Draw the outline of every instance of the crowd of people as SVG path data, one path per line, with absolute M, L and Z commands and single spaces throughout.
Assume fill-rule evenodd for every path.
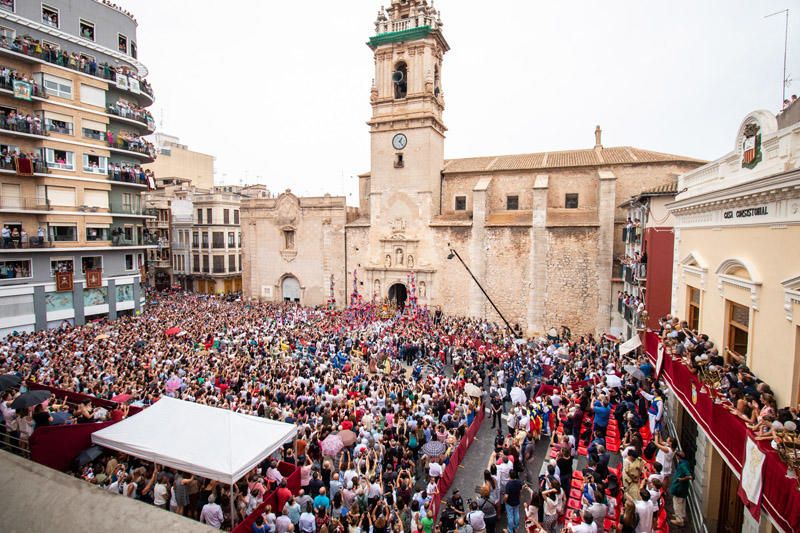
M 704 376 L 707 383 L 724 403 L 728 410 L 743 420 L 756 435 L 756 440 L 780 440 L 784 431 L 795 434 L 800 426 L 800 406 L 787 406 L 779 408 L 772 390 L 769 385 L 758 378 L 747 366 L 745 358 L 731 351 L 722 354 L 716 344 L 705 334 L 691 329 L 686 321 L 682 321 L 676 317 L 668 316 L 660 319 L 660 334 L 662 341 L 673 356 L 682 358 L 683 363 L 693 372 Z
M 576 532 L 603 531 L 606 520 L 615 520 L 623 531 L 650 531 L 668 494 L 677 497 L 691 475 L 669 478 L 681 465 L 674 441 L 658 437 L 665 399 L 652 378 L 652 364 L 620 357 L 616 340 L 589 336 L 572 339 L 569 330 L 546 338 L 522 340 L 490 322 L 422 313 L 383 318 L 384 313 L 370 304 L 340 311 L 279 304 L 234 301 L 182 293 L 177 295 L 158 295 L 142 316 L 122 317 L 112 324 L 106 322 L 10 336 L 0 344 L 0 373 L 14 372 L 27 380 L 108 400 L 123 398 L 134 405 L 146 407 L 163 395 L 299 425 L 298 441 L 258 467 L 233 488 L 183 472 L 158 468 L 132 457 L 106 455 L 75 468 L 76 474 L 96 485 L 221 527 L 248 517 L 270 491 L 279 490 L 279 505 L 259 516 L 253 531 L 354 532 L 366 531 L 494 533 L 504 515 L 508 531 L 554 532 L 563 521 Z M 438 481 L 451 454 L 484 403 L 498 432 L 494 450 L 473 499 L 438 493 Z M 293 496 L 277 468 L 278 460 L 299 466 L 302 492 Z M 325 451 L 325 438 L 351 430 L 354 438 L 340 450 Z M 617 451 L 609 450 L 618 423 L 623 463 L 616 471 L 611 465 Z M 535 460 L 536 450 L 552 443 L 554 457 L 544 468 Z M 437 522 L 430 506 L 435 497 L 444 498 Z M 576 504 L 569 498 L 579 478 L 581 495 Z M 165 335 L 170 327 L 179 327 L 181 335 Z M 644 439 L 641 428 L 649 428 L 652 439 Z M 13 415 L 23 419 L 36 413 L 23 412 Z M 6 418 L 6 429 L 20 427 Z M 82 411 L 82 421 L 96 416 Z M 630 361 L 638 372 L 625 369 Z M 480 394 L 466 394 L 474 386 Z
M 117 115 L 121 117 L 136 120 L 142 122 L 151 123 L 153 120 L 152 114 L 147 109 L 137 105 L 127 100 L 119 99 L 113 104 L 108 106 L 108 111 L 113 114 Z
M 144 169 L 139 165 L 133 165 L 126 163 L 109 163 L 108 167 L 110 176 L 116 181 L 120 181 L 132 183 L 136 183 L 146 185 L 150 182 L 155 183 L 155 175 L 152 170 Z
M 0 109 L 0 128 L 13 131 L 36 135 L 44 135 L 42 123 L 41 119 L 39 115 L 26 114 L 18 112 L 14 110 L 5 111 Z
M 155 146 L 144 138 L 131 132 L 121 131 L 115 135 L 113 131 L 106 131 L 106 140 L 109 146 L 126 150 L 143 153 L 155 159 L 156 153 Z
M 68 51 L 56 45 L 38 40 L 30 35 L 19 35 L 9 40 L 4 34 L 0 39 L 0 46 L 15 52 L 25 54 L 62 67 L 68 68 L 94 76 L 101 77 L 108 80 L 116 80 L 118 75 L 122 75 L 134 78 L 139 82 L 140 89 L 152 97 L 152 89 L 146 79 L 140 77 L 128 67 L 110 65 L 106 62 L 98 63 L 94 57 Z
M 31 74 L 27 73 L 23 73 L 13 68 L 4 65 L 0 70 L 0 80 L 2 80 L 2 88 L 9 90 L 13 90 L 13 81 L 21 81 L 30 84 L 33 88 L 33 96 L 40 97 L 46 97 L 46 92 L 42 86 L 37 82 L 36 82 Z

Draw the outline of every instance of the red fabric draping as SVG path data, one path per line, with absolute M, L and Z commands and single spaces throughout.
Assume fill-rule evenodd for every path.
M 467 430 L 464 436 L 452 453 L 440 479 L 437 486 L 439 492 L 432 499 L 429 505 L 429 510 L 435 519 L 439 512 L 441 501 L 449 489 L 456 475 L 459 466 L 476 436 L 483 422 L 485 415 L 485 405 L 482 404 L 472 423 Z
M 102 422 L 82 424 L 38 427 L 30 437 L 31 460 L 59 471 L 65 471 L 69 469 L 72 461 L 84 450 L 91 447 L 91 434 L 115 423 L 116 422 Z
M 276 490 L 265 495 L 262 504 L 258 507 L 244 520 L 235 527 L 232 533 L 251 533 L 253 525 L 257 517 L 265 512 L 267 505 L 271 506 L 276 515 L 281 515 L 281 509 L 277 509 L 278 499 Z M 283 475 L 287 482 L 287 487 L 295 495 L 299 494 L 300 486 L 300 469 L 296 466 L 281 460 L 278 465 L 279 472 Z
M 745 458 L 747 437 L 751 434 L 742 420 L 731 413 L 723 406 L 715 403 L 699 379 L 680 360 L 674 361 L 669 353 L 664 353 L 662 375 L 683 406 L 703 429 L 739 478 Z M 762 505 L 769 513 L 771 518 L 785 531 L 800 532 L 800 495 L 796 480 L 787 478 L 787 468 L 768 441 L 761 441 L 758 446 L 766 456 L 763 473 L 764 482 L 762 488 Z M 648 331 L 645 344 L 648 356 L 655 362 L 659 344 L 658 335 Z
M 117 408 L 118 404 L 114 402 L 91 396 L 80 393 L 65 390 L 32 382 L 27 382 L 26 385 L 31 390 L 47 390 L 54 394 L 60 400 L 66 398 L 69 402 L 76 403 L 80 403 L 86 400 L 90 400 L 95 407 L 102 407 L 110 411 Z M 138 414 L 142 409 L 141 407 L 129 406 L 129 415 Z

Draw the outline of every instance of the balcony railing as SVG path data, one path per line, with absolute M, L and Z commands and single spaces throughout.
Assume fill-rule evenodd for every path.
M 154 126 L 152 116 L 144 113 L 133 111 L 125 108 L 121 108 L 111 105 L 106 108 L 108 113 L 119 117 L 135 121 L 140 123 L 147 127 L 151 131 L 155 129 Z
M 134 236 L 130 238 L 126 238 L 124 235 L 120 234 L 121 235 L 112 235 L 112 239 L 111 242 L 113 246 L 135 246 L 139 245 L 138 239 Z
M 0 169 L 5 170 L 17 171 L 17 157 L 13 156 L 14 157 L 0 157 Z M 40 173 L 45 174 L 49 172 L 46 164 L 43 160 L 32 160 L 29 158 L 24 158 L 31 162 L 33 173 Z
M 41 98 L 48 98 L 47 92 L 45 88 L 41 85 L 39 83 L 28 81 L 33 87 L 33 96 Z M 11 78 L 7 79 L 0 76 L 0 88 L 6 90 L 13 91 L 13 79 Z
M 131 169 L 109 168 L 108 171 L 108 175 L 112 180 L 125 183 L 132 183 L 142 185 L 147 185 L 146 175 L 144 171 L 138 171 Z
M 33 58 L 93 76 L 116 82 L 117 78 L 117 73 L 114 67 L 104 63 L 99 65 L 91 61 L 82 63 L 75 60 L 74 56 L 61 49 L 54 49 L 48 46 L 42 47 L 29 42 L 22 38 L 18 38 L 4 47 L 14 52 L 23 54 Z M 146 94 L 152 99 L 153 95 L 152 87 L 145 80 L 137 78 L 140 84 L 140 90 Z M 0 1 L 0 7 L 2 7 L 2 1 Z
M 0 119 L 0 128 L 8 131 L 44 136 L 49 135 L 43 128 L 40 114 L 38 117 L 39 121 L 38 122 L 34 121 L 29 122 L 25 117 L 18 115 L 12 118 L 3 115 Z
M 83 128 L 82 131 L 83 137 L 95 140 L 104 141 L 107 139 L 104 133 L 100 131 Z
M 130 141 L 126 139 L 117 137 L 113 142 L 106 138 L 107 145 L 112 148 L 124 150 L 144 155 L 151 159 L 155 159 L 155 150 L 153 146 L 143 141 Z
M 639 312 L 637 307 L 627 305 L 623 299 L 618 299 L 618 310 L 628 324 L 629 324 L 635 329 L 640 330 L 645 328 L 645 325 L 640 312 Z
M 116 204 L 112 206 L 111 212 L 114 213 L 122 214 L 143 215 L 143 210 L 140 206 L 136 206 L 121 204 Z
M 631 244 L 639 243 L 641 239 L 640 233 L 640 228 L 636 227 L 624 227 L 623 230 L 623 242 Z
M 67 123 L 63 126 L 55 124 L 51 120 L 46 120 L 46 131 L 51 132 L 67 135 L 73 135 L 73 124 Z
M 53 246 L 51 242 L 47 241 L 44 237 L 30 237 L 26 235 L 23 237 L 22 235 L 16 236 L 12 236 L 11 238 L 3 239 L 0 245 L 3 249 L 28 249 L 49 248 Z

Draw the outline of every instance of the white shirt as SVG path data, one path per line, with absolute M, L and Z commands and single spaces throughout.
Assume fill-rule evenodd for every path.
M 655 508 L 652 502 L 648 501 L 636 501 L 634 506 L 639 517 L 639 523 L 636 529 L 636 533 L 651 533 L 652 529 L 652 521 Z

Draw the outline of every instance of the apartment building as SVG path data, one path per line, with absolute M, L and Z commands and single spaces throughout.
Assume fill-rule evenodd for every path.
M 141 166 L 155 160 L 155 148 L 142 137 L 154 131 L 154 122 L 147 108 L 153 104 L 153 92 L 145 78 L 148 70 L 137 58 L 137 23 L 130 14 L 105 2 L 54 0 L 42 3 L 7 0 L 0 4 L 0 224 L 3 232 L 0 253 L 0 334 L 59 326 L 65 321 L 78 325 L 91 318 L 137 312 L 145 302 L 141 284 L 148 241 L 145 233 L 141 194 L 154 184 L 153 174 Z

